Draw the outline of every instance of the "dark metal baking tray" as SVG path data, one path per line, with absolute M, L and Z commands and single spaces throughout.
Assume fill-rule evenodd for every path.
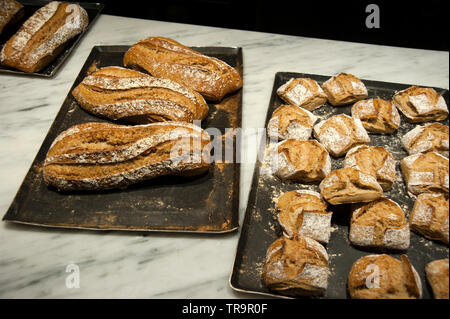
M 119 230 L 190 232 L 221 233 L 228 232 L 238 229 L 239 203 L 239 187 L 240 165 L 231 163 L 214 163 L 207 174 L 192 178 L 170 177 L 162 177 L 135 185 L 123 190 L 92 192 L 59 193 L 44 184 L 42 176 L 43 161 L 52 142 L 59 133 L 76 124 L 94 121 L 101 122 L 106 120 L 93 116 L 80 108 L 73 96 L 69 92 L 12 204 L 3 219 L 9 222 L 46 226 L 72 228 Z M 242 89 L 224 98 L 219 104 L 209 104 L 210 111 L 207 117 L 202 123 L 203 128 L 218 128 L 223 135 L 226 128 L 236 128 L 241 126 L 242 110 Z M 98 68 L 122 64 L 122 58 L 129 46 L 96 46 L 92 50 L 70 91 L 89 73 Z M 236 68 L 243 75 L 242 52 L 241 48 L 218 47 L 200 47 L 195 49 L 201 52 L 219 58 Z
M 81 39 L 88 31 L 100 14 L 104 7 L 104 4 L 100 3 L 90 3 L 76 2 L 87 11 L 89 19 L 89 23 L 86 29 L 81 33 L 70 40 L 68 42 L 62 52 L 47 66 L 39 72 L 29 73 L 16 69 L 4 66 L 0 64 L 0 73 L 11 74 L 18 74 L 28 76 L 41 77 L 45 77 L 49 78 L 54 76 L 59 68 L 63 65 L 64 62 Z M 15 34 L 23 23 L 37 10 L 51 1 L 33 0 L 19 0 L 24 6 L 24 18 L 13 27 L 0 35 L 0 51 L 8 39 Z
M 285 297 L 267 289 L 262 278 L 262 271 L 267 248 L 274 240 L 282 235 L 282 231 L 277 221 L 276 216 L 275 204 L 272 199 L 285 192 L 297 189 L 311 189 L 319 192 L 318 185 L 307 185 L 296 183 L 285 183 L 273 176 L 259 175 L 262 162 L 258 161 L 255 166 L 254 174 L 246 212 L 242 226 L 234 264 L 230 278 L 230 286 L 237 291 L 281 297 Z M 323 298 L 330 298 L 334 299 L 349 298 L 347 290 L 347 277 L 353 263 L 362 256 L 378 252 L 367 250 L 361 250 L 351 245 L 348 239 L 348 231 L 351 214 L 349 205 L 329 206 L 332 213 L 332 231 L 329 243 L 326 247 L 329 255 L 329 265 L 331 273 L 326 294 Z M 407 195 L 399 165 L 399 160 L 408 155 L 401 145 L 400 139 L 404 134 L 415 126 L 406 122 L 402 114 L 402 125 L 394 135 L 380 135 L 370 134 L 371 145 L 381 145 L 387 148 L 393 155 L 397 161 L 396 169 L 397 179 L 392 189 L 383 195 L 399 203 L 407 215 L 415 202 Z M 405 252 L 420 275 L 422 281 L 424 298 L 428 298 L 432 295 L 430 287 L 426 283 L 424 272 L 425 265 L 434 259 L 447 258 L 449 254 L 448 247 L 442 244 L 431 241 L 411 232 L 410 248 Z M 309 77 L 321 84 L 331 76 L 281 72 L 276 74 L 274 84 L 265 122 L 266 126 L 274 110 L 284 102 L 276 94 L 276 89 L 292 77 Z M 391 99 L 395 92 L 406 88 L 411 85 L 362 80 L 368 89 L 369 97 Z M 312 112 L 324 119 L 336 114 L 343 113 L 350 115 L 351 106 L 334 107 L 328 104 Z M 332 157 L 332 169 L 343 168 L 343 158 L 336 159 Z M 443 95 L 448 105 L 449 95 L 448 89 L 434 88 Z M 403 252 L 386 252 L 398 258 Z M 448 120 L 441 122 L 448 125 Z

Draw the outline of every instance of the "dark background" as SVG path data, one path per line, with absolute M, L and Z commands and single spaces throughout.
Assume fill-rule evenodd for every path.
M 449 51 L 448 24 L 448 1 L 438 0 L 416 1 L 394 0 L 338 0 L 334 1 L 300 0 L 295 1 L 277 0 L 268 1 L 264 0 L 243 1 L 231 0 L 166 0 L 148 1 L 128 0 L 124 1 L 99 0 L 91 2 L 101 2 L 106 4 L 104 13 L 113 15 L 210 26 L 319 38 L 417 48 Z M 370 14 L 365 12 L 366 6 L 372 3 L 377 4 L 380 9 L 380 29 L 368 29 L 365 25 L 366 17 Z

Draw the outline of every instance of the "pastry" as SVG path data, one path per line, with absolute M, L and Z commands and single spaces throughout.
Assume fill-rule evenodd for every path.
M 303 190 L 295 190 L 285 193 L 279 197 L 277 202 L 278 220 L 284 232 L 285 236 L 291 239 L 298 236 L 304 236 L 309 237 L 321 243 L 328 243 L 331 231 L 330 229 L 332 213 L 327 211 L 327 204 L 323 199 L 319 193 L 313 191 Z
M 322 84 L 322 87 L 327 96 L 329 103 L 335 106 L 349 104 L 368 97 L 368 92 L 363 82 L 357 77 L 351 74 L 345 73 L 341 73 L 337 75 L 332 77 Z
M 379 255 L 368 255 L 359 259 L 352 265 L 348 279 L 348 288 L 351 298 L 360 299 L 422 299 L 422 286 L 419 275 L 410 262 L 406 255 L 401 255 L 400 260 L 385 254 Z
M 3 30 L 13 25 L 22 19 L 24 15 L 24 8 L 22 4 L 14 0 L 0 0 L 0 35 L 3 31 Z
M 350 226 L 350 231 L 349 238 L 351 243 L 357 246 L 384 249 L 407 250 L 410 243 L 410 234 L 409 225 L 406 219 L 403 211 L 398 204 L 391 200 L 384 197 L 363 205 L 354 205 Z
M 327 96 L 317 82 L 312 79 L 308 78 L 291 78 L 290 80 L 281 86 L 277 89 L 277 93 L 283 101 L 289 104 L 295 105 L 311 111 L 323 105 L 327 102 Z
M 291 139 L 308 140 L 311 135 L 313 126 L 317 119 L 311 112 L 294 105 L 282 105 L 274 111 L 271 118 L 268 123 L 267 128 L 269 137 L 275 141 L 287 139 Z
M 401 111 L 408 121 L 413 123 L 433 121 L 440 121 L 446 119 L 448 116 L 448 110 L 447 105 L 443 97 L 431 88 L 421 88 L 417 86 L 413 86 L 398 92 L 394 95 L 393 100 L 394 105 Z
M 383 192 L 381 187 L 373 176 L 365 174 L 354 168 L 341 168 L 333 171 L 324 178 L 320 184 L 319 187 L 321 194 L 327 202 L 333 205 L 349 203 L 368 202 L 375 200 L 381 197 Z
M 432 123 L 421 126 L 417 126 L 402 137 L 402 143 L 403 147 L 407 150 L 410 155 L 422 152 L 423 153 L 433 151 L 437 152 L 449 158 L 449 127 L 439 123 Z
M 123 62 L 125 66 L 145 71 L 156 77 L 167 78 L 187 86 L 203 95 L 207 100 L 217 101 L 221 100 L 224 96 L 241 88 L 243 84 L 242 79 L 238 71 L 224 62 L 218 59 L 204 55 L 181 44 L 171 39 L 160 37 L 149 37 L 135 43 L 124 55 Z
M 343 114 L 335 115 L 324 121 L 321 121 L 313 127 L 314 135 L 317 139 L 328 151 L 333 157 L 340 157 L 346 154 L 349 149 L 358 145 L 370 143 L 370 139 L 360 120 L 351 118 L 350 116 Z
M 63 132 L 55 139 L 48 152 L 44 162 L 43 176 L 45 183 L 60 190 L 95 190 L 117 188 L 122 188 L 141 181 L 165 175 L 193 176 L 206 172 L 210 165 L 210 138 L 207 132 L 195 125 L 182 122 L 164 122 L 133 126 L 124 126 L 105 123 L 87 123 L 76 125 Z
M 122 120 L 133 123 L 142 124 L 165 121 L 180 121 L 191 122 L 195 120 L 203 120 L 208 113 L 208 106 L 200 94 L 182 85 L 168 79 L 156 78 L 140 72 L 119 67 L 112 66 L 100 69 L 84 78 L 80 84 L 71 92 L 82 108 L 96 115 L 113 120 Z
M 296 239 L 288 239 L 284 237 L 279 238 L 272 243 L 267 251 L 263 272 L 263 276 L 265 283 L 269 289 L 285 295 L 300 296 L 323 295 L 327 288 L 329 271 L 328 266 L 328 255 L 324 247 L 316 241 L 307 237 L 300 236 Z
M 447 258 L 445 259 L 435 260 L 427 264 L 425 270 L 426 276 L 429 283 L 432 288 L 434 297 L 436 299 L 449 299 L 449 259 Z
M 423 193 L 418 195 L 415 203 L 409 218 L 410 226 L 412 230 L 423 235 L 428 239 L 441 241 L 448 245 L 449 243 L 449 202 L 443 194 L 433 193 Z
M 351 114 L 353 118 L 360 119 L 365 129 L 370 133 L 393 134 L 400 126 L 400 116 L 395 106 L 390 101 L 374 98 L 376 99 L 368 99 L 359 101 L 354 104 L 351 109 Z
M 18 31 L 5 44 L 0 54 L 0 60 L 3 65 L 21 70 L 29 73 L 38 72 L 48 65 L 64 48 L 65 44 L 71 39 L 83 31 L 84 31 L 88 24 L 88 14 L 82 7 L 77 4 L 72 4 L 65 2 L 52 1 L 39 9 L 28 19 L 24 23 Z

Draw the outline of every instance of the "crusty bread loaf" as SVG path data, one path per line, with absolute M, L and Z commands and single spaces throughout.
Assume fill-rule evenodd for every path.
M 332 77 L 323 83 L 322 87 L 327 96 L 329 103 L 335 106 L 344 105 L 349 104 L 368 97 L 368 93 L 367 89 L 362 81 L 357 77 L 351 74 L 345 73 L 341 73 L 337 75 Z
M 330 228 L 332 213 L 327 211 L 327 204 L 319 193 L 307 190 L 294 190 L 283 194 L 278 199 L 276 207 L 278 211 L 278 221 L 283 229 L 285 237 L 293 239 L 299 236 L 304 236 L 309 237 L 321 243 L 328 243 L 331 232 Z
M 264 280 L 268 288 L 281 294 L 297 296 L 323 295 L 327 288 L 329 271 L 328 266 L 328 255 L 324 247 L 316 241 L 310 238 L 301 236 L 295 239 L 288 239 L 284 237 L 279 238 L 272 243 L 268 249 L 264 266 L 263 275 Z
M 291 78 L 290 80 L 281 86 L 277 89 L 277 93 L 284 102 L 301 107 L 307 110 L 313 110 L 325 104 L 327 100 L 327 96 L 317 82 L 312 79 L 308 78 Z
M 359 204 L 352 207 L 353 212 L 350 224 L 350 230 L 349 239 L 352 244 L 362 247 L 368 247 L 380 249 L 387 249 L 404 250 L 408 249 L 410 242 L 410 229 L 404 213 L 400 206 L 392 200 L 383 197 L 379 199 L 363 205 Z
M 16 23 L 23 18 L 24 14 L 24 8 L 22 4 L 14 0 L 0 0 L 0 35 L 3 31 L 3 30 Z
M 449 158 L 449 127 L 439 123 L 431 123 L 423 126 L 417 126 L 402 137 L 402 143 L 403 147 L 407 150 L 410 155 L 422 152 L 423 153 L 431 151 L 437 152 Z
M 309 111 L 294 105 L 282 105 L 274 111 L 267 125 L 267 129 L 269 137 L 275 140 L 293 139 L 306 140 L 310 138 L 314 124 L 318 118 Z
M 372 133 L 393 134 L 400 126 L 400 116 L 396 107 L 390 101 L 374 98 L 376 99 L 367 99 L 356 102 L 352 107 L 351 111 L 352 117 L 360 119 L 364 127 L 368 132 Z
M 227 94 L 237 90 L 242 87 L 243 83 L 242 79 L 237 70 L 221 60 L 201 54 L 171 39 L 160 37 L 149 37 L 135 43 L 125 54 L 123 60 L 124 65 L 128 67 L 144 70 L 156 77 L 167 78 L 189 87 L 203 95 L 206 99 L 214 101 L 220 100 Z
M 426 265 L 425 270 L 426 276 L 429 283 L 432 288 L 434 297 L 436 299 L 449 299 L 449 258 L 444 259 L 436 260 L 431 262 Z
M 423 88 L 416 86 L 412 86 L 404 90 L 398 92 L 394 95 L 393 100 L 394 105 L 401 111 L 406 118 L 408 122 L 415 123 L 433 121 L 440 121 L 446 119 L 448 116 L 448 110 L 447 105 L 443 97 L 431 88 Z
M 401 255 L 401 261 L 395 258 L 385 254 L 379 255 L 368 255 L 359 259 L 352 265 L 348 279 L 348 288 L 351 298 L 360 299 L 422 299 L 422 284 L 419 276 L 406 255 Z
M 105 123 L 86 123 L 74 126 L 60 134 L 55 140 L 48 151 L 44 164 L 44 179 L 47 184 L 55 187 L 59 190 L 95 190 L 117 188 L 123 188 L 134 183 L 164 175 L 172 175 L 191 176 L 200 174 L 208 170 L 210 163 L 210 136 L 199 127 L 189 123 L 179 122 L 165 122 L 134 126 L 124 126 Z
M 433 193 L 423 193 L 418 196 L 409 217 L 410 226 L 412 230 L 423 235 L 428 239 L 441 241 L 448 245 L 449 243 L 449 202 L 443 194 Z
M 77 4 L 72 4 L 65 2 L 52 1 L 43 7 L 37 10 L 22 26 L 15 35 L 10 38 L 4 46 L 0 54 L 0 60 L 3 65 L 18 69 L 28 73 L 38 72 L 50 63 L 62 50 L 67 41 L 79 34 L 88 26 L 88 15 L 86 11 Z
M 143 124 L 165 121 L 178 121 L 191 122 L 195 120 L 203 120 L 208 113 L 208 106 L 200 94 L 180 84 L 168 79 L 156 78 L 137 71 L 114 66 L 102 68 L 87 76 L 71 93 L 84 109 L 94 114 L 113 120 L 124 120 L 132 123 Z

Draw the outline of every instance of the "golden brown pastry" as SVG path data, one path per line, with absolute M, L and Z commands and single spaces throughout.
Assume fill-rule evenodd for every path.
M 22 4 L 14 0 L 0 0 L 0 35 L 3 30 L 16 23 L 22 19 L 24 15 L 24 8 Z
M 348 277 L 348 288 L 351 298 L 360 299 L 422 299 L 422 285 L 418 274 L 410 262 L 406 255 L 401 255 L 401 261 L 395 258 L 385 254 L 380 255 L 368 255 L 359 259 L 353 264 Z
M 288 239 L 284 237 L 279 238 L 271 244 L 267 251 L 264 267 L 263 276 L 265 283 L 269 289 L 285 295 L 300 296 L 323 295 L 327 288 L 329 271 L 328 266 L 328 255 L 324 247 L 316 241 L 310 238 L 301 236 L 296 239 Z
M 291 78 L 290 80 L 278 88 L 277 93 L 283 101 L 289 104 L 295 105 L 311 111 L 323 105 L 327 102 L 327 96 L 317 82 L 312 79 L 308 78 Z
M 449 259 L 447 258 L 433 261 L 427 264 L 425 270 L 428 282 L 432 288 L 434 297 L 436 299 L 449 299 Z
M 374 98 L 376 99 L 368 99 L 357 102 L 352 106 L 351 113 L 352 117 L 355 118 L 360 119 L 365 129 L 370 133 L 393 134 L 400 126 L 400 116 L 395 106 L 390 101 Z
M 402 143 L 403 147 L 407 150 L 410 155 L 422 152 L 423 153 L 431 151 L 437 152 L 449 158 L 449 127 L 439 123 L 432 123 L 421 126 L 417 126 L 402 137 Z
M 334 106 L 349 104 L 368 97 L 368 92 L 363 82 L 357 77 L 351 74 L 345 73 L 341 73 L 337 75 L 332 77 L 323 83 L 322 87 L 327 96 L 329 102 Z
M 243 84 L 242 79 L 238 71 L 224 62 L 218 59 L 204 55 L 181 44 L 169 38 L 157 37 L 149 37 L 136 43 L 125 53 L 123 61 L 124 66 L 146 71 L 156 77 L 167 78 L 187 86 L 203 95 L 206 99 L 214 101 L 221 100 L 224 96 L 241 88 Z

